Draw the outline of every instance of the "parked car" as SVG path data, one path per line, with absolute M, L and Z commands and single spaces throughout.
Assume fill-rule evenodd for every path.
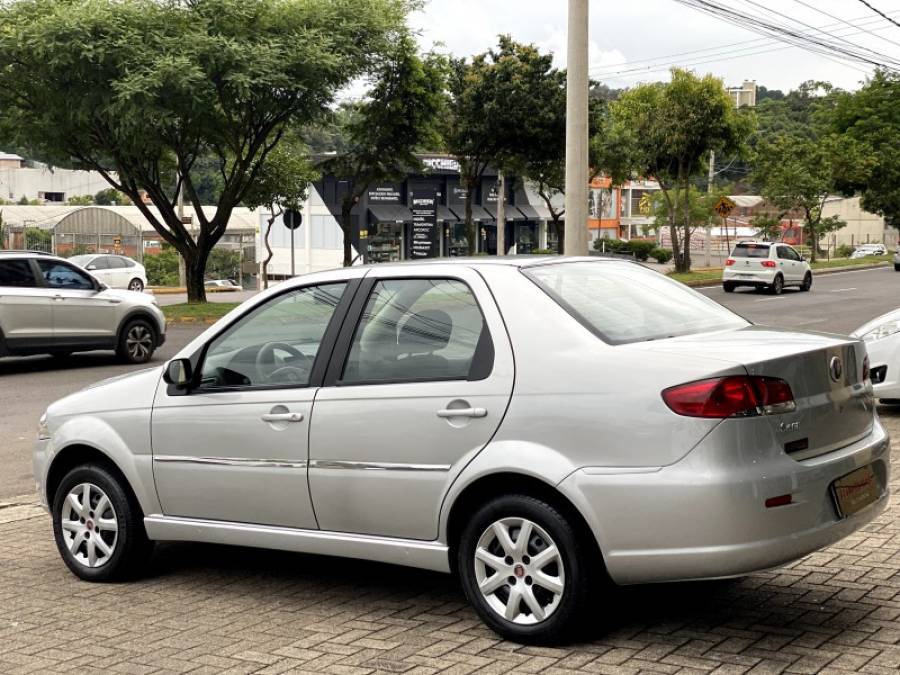
M 779 566 L 839 540 L 871 521 L 888 502 L 889 438 L 875 414 L 863 342 L 846 337 L 759 327 L 665 276 L 635 263 L 612 259 L 543 257 L 447 261 L 343 268 L 293 278 L 248 300 L 186 346 L 167 365 L 107 381 L 52 404 L 40 422 L 33 464 L 41 498 L 52 514 L 56 544 L 65 563 L 79 578 L 98 582 L 122 577 L 144 562 L 154 540 L 190 540 L 352 557 L 459 574 L 466 596 L 484 621 L 502 636 L 524 642 L 560 642 L 602 606 L 607 580 L 620 584 L 727 577 Z
M 750 286 L 759 289 L 768 289 L 776 295 L 780 295 L 786 286 L 796 286 L 802 291 L 810 291 L 814 279 L 809 265 L 793 247 L 783 243 L 747 241 L 736 244 L 723 269 L 723 287 L 726 292 L 733 292 L 738 286 Z
M 143 363 L 150 360 L 154 350 L 165 341 L 165 319 L 154 298 L 147 294 L 111 289 L 88 273 L 65 259 L 41 253 L 0 251 L 0 356 L 46 353 L 65 357 L 73 352 L 103 349 L 115 350 L 123 360 L 133 363 Z
M 850 259 L 857 259 L 872 256 L 877 256 L 886 255 L 887 251 L 883 244 L 862 244 L 856 248 L 850 256 Z
M 221 279 L 217 280 L 208 280 L 204 282 L 206 289 L 214 289 L 220 291 L 238 291 L 242 290 L 240 285 L 237 284 L 234 280 L 228 279 Z
M 851 334 L 852 336 L 865 341 L 871 366 L 871 377 L 875 395 L 886 403 L 900 403 L 900 308 L 880 316 L 865 324 Z
M 147 285 L 146 271 L 143 265 L 132 259 L 124 256 L 111 254 L 72 255 L 68 260 L 88 271 L 96 278 L 111 288 L 119 288 L 139 292 L 143 291 Z

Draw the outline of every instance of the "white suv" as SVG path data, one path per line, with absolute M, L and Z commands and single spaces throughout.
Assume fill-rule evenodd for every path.
M 165 341 L 165 318 L 154 297 L 143 293 L 111 289 L 80 268 L 61 258 L 35 252 L 0 251 L 0 356 L 47 353 L 63 357 L 73 352 L 103 349 L 115 350 L 122 359 L 131 363 L 143 363 L 150 360 L 154 350 Z
M 723 271 L 723 287 L 726 292 L 733 292 L 737 286 L 752 286 L 760 289 L 767 288 L 777 295 L 781 293 L 785 286 L 797 286 L 802 291 L 810 291 L 812 284 L 812 273 L 809 265 L 797 251 L 787 244 L 779 243 L 747 241 L 737 244 L 725 264 Z

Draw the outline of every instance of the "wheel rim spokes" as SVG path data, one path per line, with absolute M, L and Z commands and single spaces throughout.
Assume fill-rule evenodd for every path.
M 136 326 L 130 329 L 126 337 L 126 345 L 129 355 L 135 358 L 144 358 L 150 354 L 152 343 L 152 337 L 148 329 L 143 326 Z
M 96 568 L 105 564 L 115 552 L 118 535 L 118 526 L 117 515 L 111 501 L 104 491 L 93 483 L 83 483 L 73 487 L 63 502 L 60 518 L 61 532 L 64 544 L 74 560 L 85 567 Z
M 534 624 L 546 620 L 557 609 L 565 588 L 564 564 L 558 546 L 540 526 L 524 518 L 505 518 L 494 523 L 485 530 L 476 546 L 474 558 L 475 574 L 479 592 L 492 610 L 508 621 L 518 624 Z

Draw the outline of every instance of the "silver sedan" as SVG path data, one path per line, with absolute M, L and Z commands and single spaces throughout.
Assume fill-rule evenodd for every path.
M 784 564 L 837 541 L 872 520 L 888 503 L 889 439 L 876 416 L 864 342 L 853 338 L 761 328 L 658 273 L 622 260 L 541 258 L 448 261 L 349 268 L 307 275 L 279 285 L 246 302 L 194 340 L 167 365 L 107 381 L 52 404 L 42 419 L 33 462 L 40 492 L 51 514 L 62 561 L 82 580 L 105 581 L 129 575 L 144 563 L 153 540 L 190 540 L 352 557 L 456 573 L 474 609 L 497 633 L 520 642 L 552 643 L 571 638 L 582 614 L 612 583 L 627 584 L 735 576 Z

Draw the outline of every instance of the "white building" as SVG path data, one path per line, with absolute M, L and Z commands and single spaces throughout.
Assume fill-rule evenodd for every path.
M 0 200 L 17 202 L 24 197 L 30 201 L 37 200 L 43 203 L 65 203 L 73 196 L 92 195 L 111 187 L 98 172 L 53 168 L 37 162 L 30 162 L 18 155 L 0 152 Z

